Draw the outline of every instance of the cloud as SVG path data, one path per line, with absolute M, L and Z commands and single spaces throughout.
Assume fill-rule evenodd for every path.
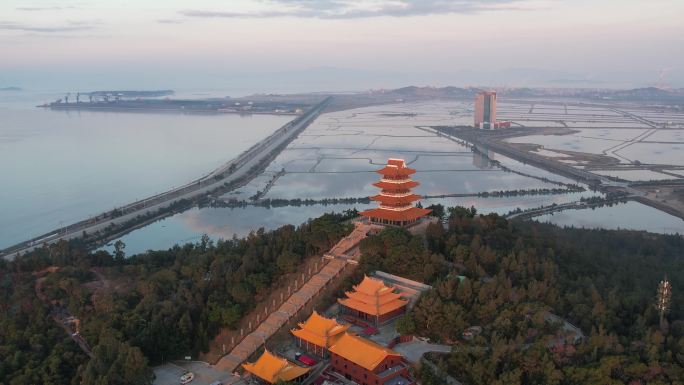
M 285 16 L 302 16 L 304 15 L 299 15 L 292 12 L 283 12 L 275 11 L 246 13 L 234 12 L 211 11 L 197 10 L 187 10 L 179 12 L 183 15 L 189 17 L 212 18 L 265 18 Z
M 76 22 L 78 21 L 71 22 L 67 25 L 55 26 L 47 26 L 29 25 L 20 23 L 4 21 L 0 21 L 0 30 L 21 31 L 26 32 L 45 33 L 66 32 L 70 32 L 92 30 L 94 27 L 92 23 L 84 22 Z
M 23 11 L 43 11 L 58 10 L 75 9 L 78 7 L 70 6 L 53 6 L 49 7 L 19 7 L 15 8 L 16 10 Z
M 183 22 L 182 20 L 178 19 L 159 19 L 155 22 L 162 24 L 182 24 Z
M 440 14 L 468 14 L 495 10 L 530 9 L 530 2 L 526 0 L 363 0 L 359 1 L 343 0 L 260 0 L 259 3 L 267 5 L 272 10 L 265 10 L 249 12 L 216 11 L 210 10 L 185 10 L 180 12 L 183 16 L 190 17 L 217 18 L 259 18 L 286 17 L 297 17 L 335 19 L 367 18 L 371 17 L 388 16 L 397 17 L 420 16 Z

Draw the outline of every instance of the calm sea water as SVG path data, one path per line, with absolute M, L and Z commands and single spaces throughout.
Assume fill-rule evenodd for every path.
M 49 93 L 1 92 L 0 97 L 0 248 L 5 247 L 140 198 L 148 196 L 193 180 L 231 159 L 290 120 L 287 116 L 217 114 L 207 115 L 172 113 L 153 113 L 74 111 L 54 111 L 34 106 L 63 96 Z

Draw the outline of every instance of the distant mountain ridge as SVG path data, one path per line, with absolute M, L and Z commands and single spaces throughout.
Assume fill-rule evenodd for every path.
M 440 87 L 430 87 L 408 86 L 388 91 L 387 93 L 395 94 L 399 97 L 411 98 L 440 97 L 461 97 L 466 98 L 473 97 L 478 91 L 491 89 L 496 90 L 501 96 L 514 97 L 547 97 L 552 96 L 585 98 L 590 99 L 636 101 L 645 101 L 669 103 L 684 103 L 684 89 L 665 89 L 654 87 L 648 87 L 622 90 L 618 89 L 559 88 L 508 88 L 502 89 L 483 87 L 470 87 L 464 88 L 452 86 Z
M 108 90 L 102 91 L 94 91 L 83 94 L 94 96 L 116 95 L 120 95 L 124 97 L 152 97 L 167 96 L 175 94 L 173 90 Z
M 409 86 L 393 90 L 392 92 L 397 94 L 414 97 L 461 97 L 474 96 L 479 89 L 467 88 L 461 88 L 452 86 L 442 87 L 425 87 Z

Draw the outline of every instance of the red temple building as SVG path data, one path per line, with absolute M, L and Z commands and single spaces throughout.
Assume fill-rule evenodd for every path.
M 331 358 L 331 365 L 334 370 L 360 385 L 412 385 L 416 383 L 412 378 L 402 356 L 397 352 L 355 335 L 344 333 L 340 339 L 330 348 Z
M 413 206 L 413 203 L 421 198 L 419 195 L 412 193 L 411 189 L 419 185 L 419 183 L 411 179 L 410 175 L 414 174 L 417 170 L 406 167 L 406 162 L 402 159 L 398 159 L 390 158 L 386 166 L 376 172 L 382 175 L 381 181 L 372 184 L 382 190 L 379 194 L 371 197 L 371 200 L 379 201 L 379 207 L 361 212 L 361 215 L 368 218 L 371 222 L 384 225 L 405 226 L 413 224 L 431 212 L 431 210 Z

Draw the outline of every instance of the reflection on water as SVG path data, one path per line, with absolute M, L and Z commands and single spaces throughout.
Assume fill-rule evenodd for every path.
M 563 226 L 570 226 L 588 228 L 623 229 L 643 230 L 658 233 L 675 233 L 684 234 L 684 220 L 637 202 L 630 201 L 626 203 L 592 209 L 574 210 L 568 210 L 557 213 L 540 216 L 534 219 L 541 222 L 548 222 Z
M 287 224 L 297 225 L 328 212 L 341 212 L 355 207 L 359 210 L 364 210 L 372 205 L 355 204 L 357 205 L 320 205 L 312 206 L 267 208 L 251 206 L 238 208 L 195 208 L 154 223 L 124 236 L 120 239 L 126 243 L 126 253 L 130 255 L 148 250 L 165 249 L 174 245 L 198 241 L 204 233 L 214 239 L 230 239 L 234 235 L 241 237 L 262 227 L 268 230 L 275 229 Z M 110 251 L 114 248 L 110 245 L 103 248 Z
M 486 155 L 484 154 L 474 152 L 472 156 L 472 164 L 479 169 L 484 170 L 488 170 L 493 168 L 494 166 L 492 162 L 493 153 L 489 150 Z
M 299 224 L 328 212 L 339 212 L 354 208 L 360 211 L 376 206 L 372 204 L 346 204 L 279 207 L 268 209 L 264 207 L 251 206 L 236 208 L 195 208 L 157 222 L 122 237 L 129 255 L 152 249 L 166 249 L 178 243 L 195 242 L 205 233 L 213 239 L 229 239 L 234 235 L 243 236 L 262 227 L 266 229 L 274 229 L 287 224 Z M 480 213 L 492 213 L 505 214 L 519 207 L 525 209 L 554 203 L 561 204 L 596 195 L 590 192 L 545 196 L 486 198 L 469 197 L 465 198 L 454 198 L 426 199 L 422 200 L 422 205 L 442 204 L 448 207 L 460 205 L 466 207 L 475 206 Z M 112 250 L 111 245 L 103 249 Z

